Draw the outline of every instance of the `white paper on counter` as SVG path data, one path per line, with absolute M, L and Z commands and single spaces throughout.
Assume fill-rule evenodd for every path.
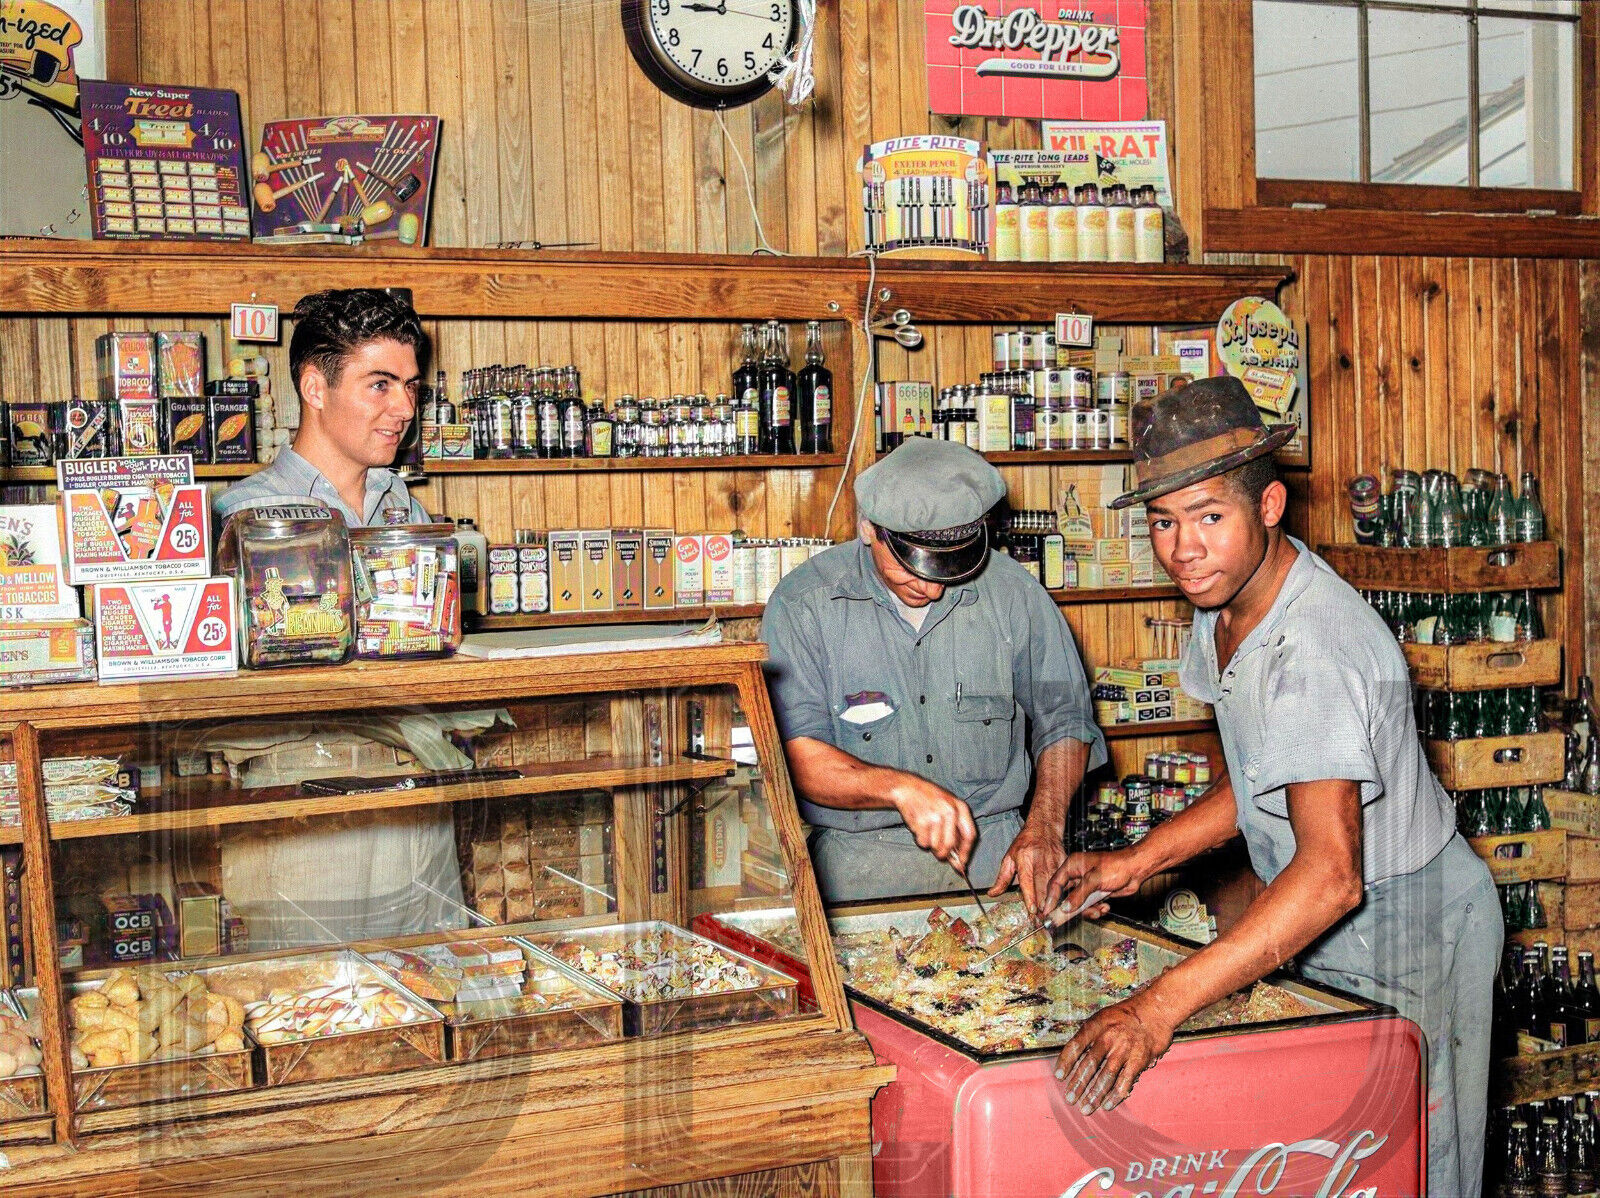
M 457 652 L 458 656 L 485 659 L 531 658 L 593 653 L 686 648 L 720 644 L 723 639 L 719 624 L 713 619 L 701 625 L 585 625 L 471 634 L 464 638 Z

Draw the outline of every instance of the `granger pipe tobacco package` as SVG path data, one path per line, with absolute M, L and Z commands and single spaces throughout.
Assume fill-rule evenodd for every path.
M 74 585 L 159 579 L 202 578 L 210 574 L 210 513 L 204 484 L 195 484 L 190 454 L 143 457 L 66 460 L 57 463 L 57 478 L 65 533 L 69 581 Z

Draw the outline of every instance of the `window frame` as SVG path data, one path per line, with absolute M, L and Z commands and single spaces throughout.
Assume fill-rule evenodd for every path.
M 1554 189 L 1340 181 L 1261 177 L 1255 167 L 1254 0 L 1246 0 L 1239 8 L 1248 27 L 1241 32 L 1251 53 L 1248 87 L 1249 146 L 1256 207 L 1312 206 L 1426 212 L 1522 213 L 1546 212 L 1567 216 L 1596 211 L 1600 190 L 1596 185 L 1597 151 L 1595 99 L 1600 70 L 1595 49 L 1600 42 L 1600 3 L 1579 2 L 1577 16 L 1533 13 L 1503 7 L 1497 0 L 1455 0 L 1451 3 L 1409 3 L 1405 0 L 1289 0 L 1285 2 L 1355 10 L 1363 16 L 1358 27 L 1362 174 L 1370 173 L 1369 97 L 1364 14 L 1374 10 L 1464 16 L 1474 25 L 1468 45 L 1468 121 L 1475 134 L 1468 142 L 1469 160 L 1476 171 L 1478 146 L 1478 47 L 1476 22 L 1479 17 L 1546 20 L 1574 26 L 1575 71 L 1573 168 L 1574 188 Z

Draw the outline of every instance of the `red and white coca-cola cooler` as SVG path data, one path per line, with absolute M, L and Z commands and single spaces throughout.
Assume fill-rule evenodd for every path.
M 897 1066 L 897 1077 L 872 1102 L 874 1193 L 885 1198 L 1401 1198 L 1425 1193 L 1424 1042 L 1419 1028 L 1386 1008 L 1337 991 L 1281 977 L 1271 979 L 1316 1011 L 1291 1019 L 1180 1033 L 1164 1058 L 1141 1077 L 1126 1103 L 1089 1117 L 1068 1106 L 1054 1072 L 1056 1048 L 985 1053 L 847 986 L 853 1013 L 880 1060 Z M 699 917 L 695 929 L 801 978 L 804 999 L 808 971 L 797 955 L 792 912 L 775 909 Z M 836 907 L 829 918 L 836 935 L 890 925 L 905 933 L 925 927 L 930 901 Z M 1141 925 L 1108 919 L 1082 935 L 1128 935 L 1140 941 L 1140 959 L 1175 960 L 1194 948 Z M 943 910 L 970 920 L 976 908 L 946 903 Z

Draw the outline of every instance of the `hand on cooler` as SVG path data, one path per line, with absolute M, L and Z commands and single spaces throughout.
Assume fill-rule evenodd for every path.
M 964 874 L 976 843 L 977 831 L 970 810 L 965 802 L 925 779 L 906 773 L 892 796 L 892 802 L 920 846 Z
M 1095 892 L 1103 892 L 1107 898 L 1122 897 L 1134 894 L 1145 877 L 1127 850 L 1107 852 L 1089 852 L 1070 854 L 1049 881 L 1050 893 L 1057 898 L 1045 908 L 1062 915 L 1073 910 Z M 1082 912 L 1087 918 L 1098 919 L 1108 911 L 1108 906 L 1101 901 Z
M 1086 1115 L 1114 1108 L 1128 1097 L 1138 1076 L 1165 1053 L 1172 1043 L 1173 1030 L 1140 995 L 1101 1010 L 1081 1026 L 1059 1055 L 1054 1076 L 1064 1083 L 1066 1100 Z
M 1061 895 L 1054 879 L 1067 857 L 1061 837 L 1026 825 L 1012 844 L 1000 867 L 995 884 L 987 893 L 992 897 L 1000 896 L 1013 882 L 1019 884 L 1026 909 L 1035 920 L 1040 919 L 1060 901 Z

